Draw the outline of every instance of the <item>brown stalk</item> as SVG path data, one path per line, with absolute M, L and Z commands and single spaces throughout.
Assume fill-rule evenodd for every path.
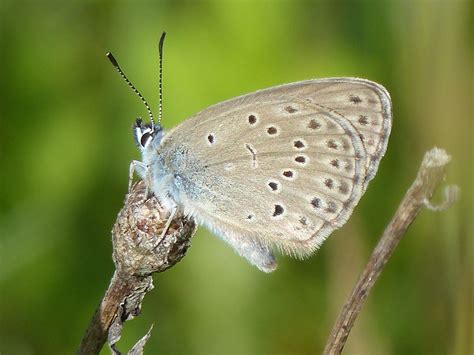
M 145 198 L 145 184 L 141 181 L 133 186 L 126 198 L 124 206 L 117 218 L 112 232 L 113 250 L 113 257 L 116 269 L 108 288 L 88 327 L 79 347 L 78 354 L 98 354 L 106 341 L 114 354 L 120 354 L 115 345 L 120 338 L 123 323 L 139 314 L 142 301 L 147 292 L 153 289 L 152 273 L 164 271 L 176 264 L 185 254 L 190 244 L 190 240 L 196 229 L 196 225 L 194 221 L 180 215 L 175 216 L 163 239 L 162 235 L 171 212 L 161 206 L 155 197 Z M 150 335 L 150 331 L 130 350 L 128 354 L 139 354 L 143 352 L 143 348 Z
M 341 354 L 352 327 L 373 286 L 377 280 L 387 262 L 403 236 L 420 211 L 425 207 L 434 210 L 440 210 L 447 207 L 456 200 L 458 189 L 454 186 L 446 187 L 445 192 L 445 201 L 439 206 L 431 205 L 430 200 L 436 187 L 440 184 L 444 177 L 446 167 L 451 159 L 443 149 L 434 148 L 426 153 L 419 169 L 416 179 L 406 193 L 394 216 L 384 232 L 373 252 L 364 270 L 358 280 L 344 306 L 337 320 L 327 341 L 323 354 Z

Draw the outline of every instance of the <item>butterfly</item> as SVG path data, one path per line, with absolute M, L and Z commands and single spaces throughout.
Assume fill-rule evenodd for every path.
M 277 86 L 234 98 L 204 109 L 168 131 L 155 121 L 146 101 L 125 76 L 112 55 L 107 54 L 115 67 L 146 105 L 151 119 L 146 125 L 138 118 L 134 126 L 135 141 L 142 155 L 142 160 L 133 162 L 132 166 L 145 180 L 150 189 L 163 205 L 172 211 L 180 211 L 208 228 L 235 249 L 237 253 L 264 272 L 272 272 L 277 266 L 273 252 L 275 247 L 285 254 L 297 257 L 310 256 L 334 230 L 342 226 L 348 219 L 376 173 L 380 162 L 386 150 L 391 129 L 392 115 L 390 95 L 383 86 L 368 80 L 348 77 L 308 80 Z M 160 118 L 161 114 L 161 92 L 163 34 L 160 40 Z

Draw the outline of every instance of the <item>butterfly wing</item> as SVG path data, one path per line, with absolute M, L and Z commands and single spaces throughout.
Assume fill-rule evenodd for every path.
M 378 84 L 363 79 L 347 78 L 312 80 L 279 86 L 232 99 L 210 107 L 196 114 L 173 129 L 164 137 L 161 150 L 169 159 L 167 167 L 174 175 L 179 202 L 187 212 L 219 234 L 235 239 L 250 240 L 266 246 L 277 246 L 285 253 L 305 256 L 313 252 L 333 230 L 343 225 L 349 217 L 375 173 L 386 148 L 391 126 L 391 103 L 387 91 Z

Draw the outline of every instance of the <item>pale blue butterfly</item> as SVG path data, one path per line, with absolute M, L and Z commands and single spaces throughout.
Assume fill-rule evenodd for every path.
M 131 166 L 145 179 L 148 187 L 167 209 L 184 213 L 207 227 L 229 244 L 242 256 L 263 271 L 270 272 L 277 267 L 271 248 L 276 247 L 284 253 L 303 258 L 313 253 L 331 233 L 346 222 L 376 173 L 381 159 L 386 150 L 392 121 L 390 96 L 384 87 L 369 80 L 354 78 L 334 78 L 302 81 L 262 90 L 226 101 L 210 107 L 194 115 L 169 131 L 164 131 L 159 120 L 156 124 L 148 104 L 123 73 L 110 52 L 108 56 L 118 71 L 146 105 L 151 122 L 144 125 L 139 118 L 134 125 L 135 140 L 142 154 L 142 162 L 134 161 Z M 160 63 L 160 119 L 162 96 L 162 49 L 165 33 L 159 41 Z

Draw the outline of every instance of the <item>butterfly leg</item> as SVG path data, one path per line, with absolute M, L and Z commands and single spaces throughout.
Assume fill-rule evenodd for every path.
M 241 256 L 247 259 L 251 264 L 255 266 L 262 271 L 268 273 L 274 271 L 277 267 L 277 263 L 275 258 L 271 249 L 265 246 L 258 242 L 250 240 L 244 237 L 240 236 L 235 236 L 221 235 L 222 239 L 233 247 L 236 252 Z
M 150 188 L 152 182 L 151 169 L 149 169 L 149 166 L 140 161 L 133 160 L 130 164 L 129 169 L 129 174 L 128 193 L 130 193 L 133 182 L 134 173 L 136 172 L 145 182 L 145 190 L 142 202 L 150 197 Z
M 154 247 L 155 248 L 163 241 L 165 237 L 176 214 L 177 210 L 176 206 L 169 215 L 167 222 L 163 231 L 158 241 Z
M 130 192 L 132 186 L 134 174 L 136 171 L 138 175 L 142 176 L 146 176 L 148 168 L 147 168 L 146 164 L 136 160 L 132 160 L 129 167 L 129 176 L 128 191 Z

